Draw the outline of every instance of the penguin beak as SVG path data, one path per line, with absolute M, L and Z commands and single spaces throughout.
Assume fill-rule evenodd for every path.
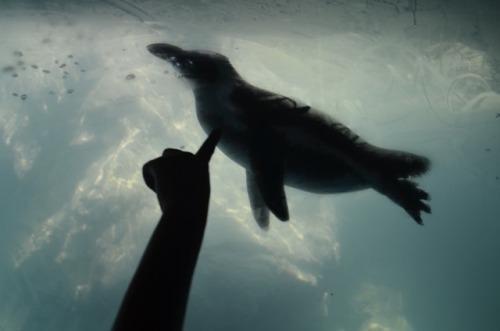
M 155 44 L 151 44 L 147 46 L 148 51 L 154 55 L 160 58 L 170 62 L 173 62 L 181 56 L 185 54 L 185 51 L 178 47 L 172 45 L 161 43 L 157 43 Z

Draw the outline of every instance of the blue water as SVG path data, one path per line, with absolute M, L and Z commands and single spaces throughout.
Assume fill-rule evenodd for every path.
M 208 226 L 193 283 L 185 330 L 460 331 L 497 329 L 499 324 L 500 261 L 500 73 L 499 6 L 490 2 L 409 1 L 285 1 L 263 2 L 231 1 L 90 1 L 83 6 L 77 1 L 0 1 L 0 330 L 109 330 L 131 276 L 160 214 L 154 194 L 143 183 L 140 170 L 145 162 L 160 155 L 166 146 L 194 152 L 206 137 L 197 122 L 191 90 L 168 67 L 144 48 L 153 42 L 167 42 L 188 49 L 206 49 L 226 54 L 242 76 L 255 85 L 299 99 L 335 117 L 375 144 L 425 155 L 434 163 L 430 173 L 418 181 L 432 196 L 433 215 L 424 215 L 424 227 L 417 226 L 401 209 L 373 190 L 343 195 L 314 195 L 287 188 L 291 219 L 287 224 L 272 218 L 270 231 L 264 232 L 254 222 L 246 194 L 244 171 L 218 151 L 211 162 L 212 193 Z

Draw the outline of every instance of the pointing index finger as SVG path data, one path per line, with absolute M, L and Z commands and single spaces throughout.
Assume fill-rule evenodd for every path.
M 222 133 L 223 132 L 219 129 L 214 129 L 202 145 L 195 155 L 208 164 L 214 151 L 217 144 L 221 137 Z

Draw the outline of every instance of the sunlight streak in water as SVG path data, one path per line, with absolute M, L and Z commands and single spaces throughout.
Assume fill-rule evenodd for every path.
M 364 283 L 360 285 L 357 293 L 353 299 L 353 305 L 361 311 L 369 315 L 368 321 L 361 327 L 360 331 L 413 331 L 413 329 L 404 316 L 404 301 L 401 293 L 385 287 L 369 283 Z

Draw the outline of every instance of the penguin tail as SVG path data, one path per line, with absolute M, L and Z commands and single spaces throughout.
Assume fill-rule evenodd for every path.
M 384 173 L 394 178 L 400 178 L 417 177 L 425 174 L 429 171 L 431 164 L 430 160 L 428 158 L 411 153 L 399 151 L 378 148 L 372 155 L 374 155 L 374 161 L 378 169 L 379 169 Z

